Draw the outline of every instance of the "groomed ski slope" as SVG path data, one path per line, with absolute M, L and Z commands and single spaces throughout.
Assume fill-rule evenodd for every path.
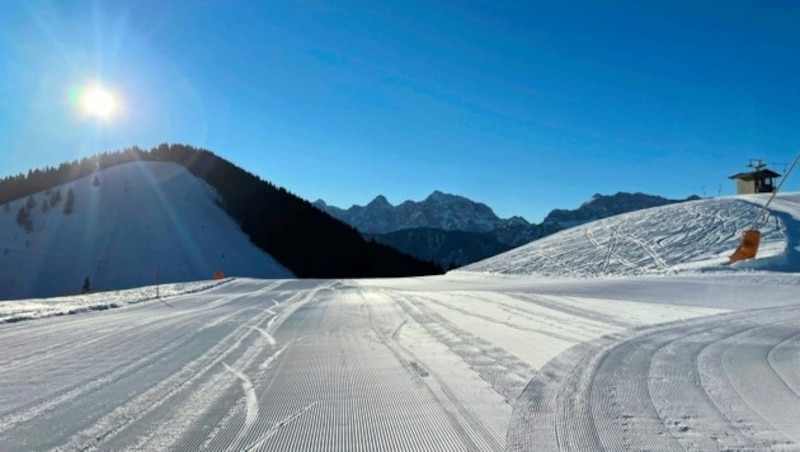
M 800 342 L 800 306 L 794 305 L 736 312 L 674 323 L 641 331 L 610 336 L 578 346 L 561 355 L 542 369 L 527 387 L 516 404 L 508 436 L 508 449 L 513 450 L 727 450 L 798 450 L 800 446 Z
M 724 270 L 720 266 L 738 245 L 742 231 L 750 228 L 761 207 L 770 195 L 763 194 L 693 201 L 638 211 L 612 217 L 569 229 L 502 254 L 464 267 L 458 271 L 514 275 L 581 278 L 605 276 L 658 275 Z M 800 201 L 799 194 L 778 195 L 761 225 L 762 239 L 758 262 L 743 263 L 736 266 L 757 269 L 797 271 L 799 262 L 787 258 L 786 249 L 799 245 L 787 236 L 787 228 L 796 228 Z
M 200 292 L 122 306 L 118 309 L 0 325 L 0 444 L 12 450 L 443 450 L 800 450 L 800 353 L 800 273 L 788 272 L 797 261 L 800 212 L 796 195 L 781 197 L 774 207 L 780 236 L 769 256 L 723 268 L 709 261 L 671 274 L 569 278 L 458 272 L 439 277 L 360 280 L 276 280 L 234 279 Z
M 218 196 L 211 187 L 177 164 L 165 162 L 133 162 L 109 168 L 59 187 L 62 201 L 45 213 L 41 208 L 47 198 L 44 192 L 33 195 L 36 205 L 30 212 L 34 231 L 26 232 L 16 221 L 17 212 L 27 202 L 25 198 L 10 202 L 8 210 L 0 209 L 0 299 L 61 296 L 80 292 L 85 278 L 89 277 L 93 290 L 115 290 L 155 284 L 158 270 L 161 283 L 203 280 L 212 278 L 216 270 L 222 270 L 226 275 L 257 277 L 292 277 L 291 273 L 267 254 L 255 247 L 237 225 L 216 203 Z M 70 188 L 76 194 L 73 212 L 66 216 L 63 209 Z M 99 185 L 92 184 L 96 175 Z
M 536 294 L 523 285 L 484 281 L 484 292 L 471 291 L 468 283 L 454 279 L 443 292 L 438 277 L 400 280 L 327 281 L 236 279 L 202 292 L 124 306 L 117 309 L 0 325 L 0 443 L 12 450 L 279 450 L 503 450 L 514 404 L 537 369 L 568 347 L 608 334 L 651 323 L 708 315 L 722 310 L 697 307 Z

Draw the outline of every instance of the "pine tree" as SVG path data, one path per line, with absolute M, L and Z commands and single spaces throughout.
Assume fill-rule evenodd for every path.
M 60 202 L 61 198 L 60 189 L 56 189 L 58 190 L 52 192 L 50 195 L 49 203 L 51 208 L 53 208 Z
M 26 204 L 26 206 L 29 211 L 35 208 L 37 204 L 35 199 L 32 195 L 28 197 Z
M 24 207 L 21 207 L 18 212 L 17 216 L 16 217 L 16 221 L 20 226 L 24 226 L 25 223 L 28 218 L 28 213 Z
M 93 186 L 98 186 L 100 185 L 100 181 L 99 176 L 95 175 L 93 181 Z
M 70 188 L 68 191 L 65 203 L 63 210 L 64 215 L 69 215 L 73 212 L 74 208 L 75 196 L 73 190 Z

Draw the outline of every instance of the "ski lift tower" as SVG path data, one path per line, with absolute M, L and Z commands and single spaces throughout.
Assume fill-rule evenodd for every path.
M 776 185 L 774 180 L 782 175 L 767 168 L 761 159 L 751 159 L 747 165 L 752 171 L 735 174 L 728 178 L 736 181 L 737 194 L 774 193 Z

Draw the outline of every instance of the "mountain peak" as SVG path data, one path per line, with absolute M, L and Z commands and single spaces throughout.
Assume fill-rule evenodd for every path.
M 371 202 L 367 204 L 367 207 L 373 207 L 371 208 L 380 207 L 393 207 L 391 204 L 384 195 L 377 195 Z
M 471 203 L 478 204 L 470 199 L 462 196 L 453 194 L 445 193 L 439 190 L 434 190 L 423 202 L 451 202 L 458 201 Z
M 435 190 L 424 200 L 440 200 L 445 199 L 449 197 L 451 197 L 454 195 L 449 195 L 439 190 Z
M 604 198 L 611 197 L 609 196 L 605 196 L 599 193 L 595 193 L 595 194 L 591 196 L 588 200 L 583 203 L 581 207 L 588 206 L 593 203 Z
M 528 226 L 531 224 L 521 216 L 512 216 L 506 220 L 507 224 L 513 225 L 517 225 Z

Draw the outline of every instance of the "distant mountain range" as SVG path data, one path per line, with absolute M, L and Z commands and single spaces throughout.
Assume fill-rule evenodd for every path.
M 464 197 L 435 191 L 422 202 L 406 201 L 394 207 L 382 194 L 378 196 L 365 206 L 355 205 L 346 210 L 328 205 L 321 199 L 313 203 L 335 217 L 351 225 L 363 233 L 379 234 L 414 228 L 430 228 L 476 232 L 490 232 L 498 228 L 504 222 L 485 204 L 473 201 Z
M 355 228 L 365 236 L 419 258 L 436 262 L 446 267 L 456 267 L 481 260 L 571 227 L 619 214 L 691 200 L 699 199 L 696 195 L 680 201 L 641 193 L 619 193 L 612 195 L 597 194 L 576 209 L 557 209 L 550 212 L 541 224 L 530 223 L 520 216 L 503 219 L 497 216 L 488 205 L 460 196 L 436 191 L 420 202 L 406 201 L 395 207 L 381 194 L 365 206 L 355 205 L 347 209 L 329 205 L 322 200 L 314 201 L 315 206 Z

